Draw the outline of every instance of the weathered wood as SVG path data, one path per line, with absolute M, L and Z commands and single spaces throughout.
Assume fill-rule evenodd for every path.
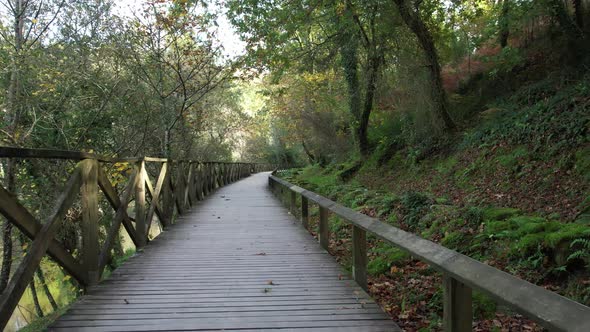
M 309 205 L 307 197 L 301 196 L 301 218 L 302 224 L 305 229 L 309 229 Z
M 0 185 L 0 211 L 6 218 L 10 222 L 17 227 L 28 237 L 33 240 L 42 228 L 42 224 L 21 205 L 13 195 Z M 66 249 L 58 242 L 54 239 L 51 239 L 48 249 L 48 254 L 61 266 L 70 274 L 82 285 L 86 285 L 86 274 L 82 267 Z
M 48 220 L 39 231 L 32 242 L 27 253 L 13 274 L 6 288 L 0 297 L 0 327 L 4 328 L 8 322 L 14 310 L 27 287 L 47 250 L 62 219 L 69 208 L 76 198 L 81 181 L 81 173 L 80 168 L 76 168 L 67 183 L 64 190 L 58 199 L 55 207 Z
M 472 292 L 470 288 L 448 275 L 443 275 L 444 293 L 444 306 L 443 325 L 444 331 L 451 332 L 467 332 L 472 331 L 472 318 L 473 314 L 472 309 Z
M 367 290 L 367 246 L 366 231 L 356 226 L 352 225 L 352 274 L 354 279 L 359 285 L 359 286 L 365 290 Z
M 194 199 L 193 191 L 194 187 L 194 163 L 189 163 L 189 167 L 188 169 L 186 186 L 185 186 L 183 194 L 183 198 L 185 206 L 191 207 L 195 202 Z
M 247 328 L 262 330 L 282 329 L 287 330 L 303 327 L 309 330 L 320 331 L 327 327 L 344 331 L 395 331 L 399 329 L 369 296 L 345 275 L 338 263 L 313 240 L 264 188 L 266 174 L 259 174 L 222 188 L 199 203 L 198 208 L 182 216 L 179 223 L 150 243 L 140 252 L 114 271 L 109 279 L 91 288 L 48 331 L 145 330 L 168 331 L 178 328 L 182 330 L 232 330 Z
M 195 169 L 196 173 L 195 180 L 195 186 L 196 198 L 199 202 L 200 201 L 204 199 L 204 193 L 203 170 L 203 166 L 200 162 L 196 167 Z
M 99 259 L 99 274 L 100 276 L 111 258 L 111 251 L 116 240 L 119 235 L 120 226 L 125 218 L 128 218 L 127 211 L 128 204 L 136 185 L 136 173 L 132 174 L 120 200 L 110 227 L 109 227 L 105 241 Z M 134 229 L 133 231 L 133 237 L 136 237 Z M 101 178 L 99 171 L 99 179 Z M 130 236 L 131 238 L 131 233 L 128 232 Z
M 98 176 L 99 176 L 98 183 L 106 198 L 115 211 L 119 211 L 122 203 L 115 189 L 111 184 L 101 167 L 99 167 Z M 138 242 L 138 237 L 134 227 L 131 219 L 128 215 L 126 209 L 125 209 L 122 221 L 122 223 L 126 231 L 136 247 Z M 135 186 L 136 172 L 134 171 L 131 175 L 127 186 L 132 185 L 133 189 Z M 126 205 L 129 203 L 127 201 Z
M 160 221 L 164 220 L 166 218 L 160 210 L 160 203 L 159 205 L 160 196 L 167 174 L 167 163 L 163 163 L 161 167 L 159 175 L 157 180 L 155 189 L 151 189 L 151 185 L 148 185 L 148 190 L 150 194 L 151 198 L 151 202 L 150 207 L 148 211 L 146 219 L 147 227 L 147 231 L 145 235 L 147 237 L 152 224 L 152 221 L 155 213 L 157 214 Z M 143 175 L 147 177 L 147 172 Z M 145 182 L 149 184 L 149 181 Z
M 345 207 L 317 194 L 305 190 L 275 176 L 271 176 L 271 180 L 279 187 L 286 187 L 299 192 L 305 197 L 341 217 L 347 222 L 356 226 L 408 252 L 414 257 L 424 261 L 443 273 L 451 275 L 459 282 L 488 295 L 499 303 L 519 312 L 550 330 L 563 331 L 590 331 L 590 308 L 535 285 L 527 282 L 454 251 L 382 222 L 378 220 Z
M 162 225 L 165 229 L 171 225 L 172 223 L 173 214 L 175 202 L 173 195 L 172 178 L 173 163 L 169 162 L 166 165 L 166 176 L 164 180 L 162 191 L 162 195 L 163 213 L 163 218 L 161 219 Z
M 24 159 L 28 158 L 51 159 L 60 159 L 77 160 L 92 159 L 107 162 L 125 162 L 137 160 L 140 158 L 114 158 L 108 157 L 86 152 L 62 150 L 38 149 L 17 148 L 11 147 L 0 147 L 0 158 L 20 158 Z
M 81 161 L 79 166 L 81 170 L 82 182 L 80 193 L 81 194 L 82 216 L 81 230 L 82 238 L 82 264 L 87 274 L 87 282 L 90 287 L 98 282 L 100 277 L 99 272 L 99 255 L 100 251 L 98 238 L 99 234 L 98 225 L 99 220 L 98 211 L 98 161 L 93 159 L 86 159 Z
M 146 245 L 147 241 L 146 206 L 146 196 L 145 162 L 141 160 L 137 165 L 137 178 L 135 188 L 135 229 L 138 236 L 138 240 L 137 247 L 142 248 Z
M 290 197 L 290 210 L 291 214 L 296 215 L 297 206 L 296 201 L 296 192 L 293 192 L 292 190 Z
M 150 207 L 154 206 L 155 213 L 158 217 L 160 220 L 164 218 L 163 216 L 163 212 L 161 210 L 159 200 L 157 199 L 154 201 L 153 199 L 156 194 L 156 190 L 153 186 L 150 180 L 147 172 L 145 168 L 144 167 L 143 176 L 144 180 L 145 178 L 145 182 L 146 194 L 148 194 L 151 200 L 150 203 Z M 147 218 L 147 215 L 146 217 L 146 223 L 148 230 L 148 234 L 149 232 L 149 228 L 151 224 L 151 219 Z M 157 181 L 159 181 L 160 177 L 159 175 Z M 153 217 L 153 212 L 152 214 L 152 219 Z M 155 204 L 151 203 L 155 202 Z
M 318 232 L 319 240 L 321 247 L 325 249 L 326 250 L 328 250 L 329 246 L 329 234 L 328 213 L 328 209 L 320 206 L 319 209 L 320 214 L 319 225 L 319 230 Z
M 185 184 L 186 184 L 184 176 L 183 168 L 183 163 L 176 163 L 176 182 L 174 185 L 174 195 L 178 214 L 183 216 L 186 207 L 184 197 L 185 199 L 184 190 Z

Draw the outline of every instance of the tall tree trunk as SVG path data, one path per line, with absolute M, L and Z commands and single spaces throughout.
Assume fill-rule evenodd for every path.
M 583 31 L 585 30 L 584 21 L 584 8 L 583 1 L 581 0 L 573 0 L 574 13 L 575 17 L 576 23 L 581 30 Z
M 568 46 L 572 52 L 569 60 L 575 63 L 587 57 L 587 51 L 588 45 L 584 32 L 580 26 L 578 26 L 577 21 L 571 17 L 567 7 L 562 0 L 549 0 L 549 4 L 553 10 L 553 14 L 566 36 L 568 42 Z
M 0 293 L 4 291 L 7 285 L 10 275 L 11 270 L 13 245 L 12 240 L 12 224 L 8 220 L 4 220 L 2 227 L 3 239 L 3 248 L 2 267 L 0 273 Z
M 20 86 L 20 59 L 24 36 L 24 22 L 25 18 L 23 0 L 15 0 L 13 4 L 14 31 L 14 53 L 11 60 L 12 65 L 7 100 L 7 123 L 9 124 L 8 133 L 14 145 L 18 145 L 18 139 L 16 135 L 20 119 L 20 108 L 19 104 Z M 11 272 L 13 243 L 12 238 L 12 224 L 7 220 L 5 220 L 2 228 L 3 248 L 2 267 L 0 271 L 0 292 L 5 290 Z M 16 195 L 16 178 L 18 162 L 13 159 L 8 159 L 6 163 L 5 176 L 5 184 L 8 191 Z
M 508 19 L 510 6 L 509 0 L 501 0 L 501 9 L 499 19 L 498 21 L 499 25 L 499 38 L 500 45 L 503 49 L 508 45 L 509 31 L 509 17 Z
M 31 292 L 34 304 L 35 309 L 38 317 L 44 317 L 44 314 L 39 302 L 38 296 L 36 290 L 35 284 L 35 280 L 33 277 L 29 285 Z
M 373 108 L 377 77 L 380 65 L 380 58 L 377 53 L 376 47 L 373 44 L 369 57 L 367 69 L 367 78 L 364 105 L 359 123 L 357 135 L 359 139 L 359 147 L 362 156 L 366 158 L 370 152 L 370 144 L 368 140 L 368 130 L 370 115 Z
M 304 150 L 304 151 L 308 157 L 309 161 L 309 162 L 313 164 L 316 160 L 316 158 L 313 154 L 308 148 L 306 144 L 304 139 L 301 139 L 301 143 Z
M 48 300 L 54 311 L 58 310 L 58 306 L 54 298 L 49 289 L 41 266 L 39 266 L 36 272 L 37 277 L 39 280 L 41 284 L 45 294 Z
M 407 0 L 393 0 L 397 6 L 402 18 L 405 23 L 415 35 L 429 63 L 428 67 L 429 69 L 431 88 L 431 95 L 435 108 L 435 112 L 437 116 L 442 121 L 443 127 L 446 131 L 452 131 L 456 130 L 456 125 L 449 115 L 447 98 L 442 81 L 441 69 L 437 51 L 431 34 L 420 16 L 418 9 L 410 9 Z
M 336 14 L 337 24 L 340 31 L 340 35 L 338 39 L 341 58 L 341 65 L 343 69 L 347 86 L 349 101 L 349 109 L 352 115 L 354 121 L 353 125 L 355 137 L 360 153 L 363 154 L 363 145 L 366 141 L 366 137 L 359 137 L 364 132 L 360 130 L 361 116 L 362 112 L 361 91 L 358 70 L 358 38 L 354 33 L 351 24 L 352 14 L 351 9 L 347 3 L 344 15 L 340 16 L 337 12 Z

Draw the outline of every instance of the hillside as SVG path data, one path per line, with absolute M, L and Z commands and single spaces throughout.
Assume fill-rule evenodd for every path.
M 320 193 L 369 215 L 438 243 L 559 293 L 586 305 L 590 304 L 590 170 L 590 145 L 588 134 L 590 119 L 590 75 L 565 70 L 549 73 L 543 78 L 515 84 L 516 88 L 481 105 L 472 106 L 473 115 L 454 136 L 427 151 L 422 151 L 420 145 L 379 149 L 358 169 L 355 161 L 331 164 L 325 167 L 314 165 L 286 173 L 285 178 L 306 188 Z M 442 293 L 432 269 L 398 250 L 373 239 L 369 266 L 371 277 L 370 292 L 379 299 L 386 310 L 409 330 L 435 328 L 440 319 Z M 479 294 L 475 296 L 476 312 L 480 331 L 507 329 L 511 326 L 527 329 L 535 325 L 507 313 Z M 350 228 L 338 220 L 332 220 L 335 239 L 331 244 L 331 251 L 346 264 Z M 523 76 L 539 69 L 539 64 L 533 62 L 519 70 Z M 472 89 L 462 94 L 455 94 L 454 101 L 474 98 Z M 484 89 L 496 80 L 473 82 Z M 400 295 L 409 285 L 412 295 Z

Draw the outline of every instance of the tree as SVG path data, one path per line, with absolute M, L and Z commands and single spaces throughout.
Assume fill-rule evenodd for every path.
M 434 104 L 434 110 L 437 116 L 441 121 L 444 129 L 448 131 L 452 131 L 456 130 L 456 125 L 449 115 L 447 98 L 442 81 L 441 68 L 437 50 L 432 35 L 423 20 L 420 13 L 420 5 L 423 1 L 403 0 L 393 0 L 397 7 L 401 17 L 408 27 L 416 37 L 428 63 L 427 65 L 430 77 L 431 91 L 431 97 Z
M 6 111 L 2 131 L 4 141 L 13 146 L 21 146 L 24 141 L 31 133 L 36 123 L 32 122 L 30 129 L 22 128 L 23 123 L 22 119 L 26 111 L 23 99 L 25 92 L 23 88 L 24 75 L 28 54 L 46 33 L 59 14 L 65 2 L 64 0 L 55 3 L 31 0 L 3 0 L 0 4 L 5 8 L 8 15 L 5 22 L 9 22 L 13 29 L 6 29 L 3 24 L 0 28 L 0 35 L 5 43 L 10 47 L 10 76 L 5 101 Z M 2 228 L 3 236 L 3 248 L 2 268 L 0 272 L 0 292 L 4 290 L 7 284 L 11 269 L 12 253 L 12 225 L 5 221 Z M 16 176 L 18 172 L 18 165 L 16 160 L 10 159 L 5 162 L 5 185 L 10 192 L 16 193 Z

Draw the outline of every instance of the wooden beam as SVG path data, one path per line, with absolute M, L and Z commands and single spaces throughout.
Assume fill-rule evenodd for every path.
M 186 185 L 183 189 L 183 199 L 185 206 L 191 207 L 193 203 L 194 203 L 193 198 L 194 197 L 192 193 L 193 189 L 194 165 L 193 163 L 189 163 L 188 173 L 186 179 Z
M 150 203 L 150 207 L 147 214 L 146 221 L 146 237 L 148 236 L 154 214 L 154 213 L 158 216 L 159 220 L 164 219 L 163 213 L 160 207 L 159 199 L 163 183 L 166 176 L 167 171 L 166 167 L 166 163 L 163 164 L 158 177 L 155 190 L 152 185 L 146 170 L 144 169 L 143 176 L 145 180 L 146 178 L 147 192 L 151 198 Z
M 80 189 L 82 208 L 82 221 L 81 225 L 82 241 L 82 263 L 87 274 L 88 285 L 91 286 L 97 283 L 100 279 L 98 267 L 99 253 L 100 252 L 98 235 L 99 234 L 98 198 L 98 161 L 93 159 L 86 159 L 80 162 L 82 180 L 81 191 Z
M 297 206 L 296 201 L 296 192 L 292 191 L 290 193 L 290 211 L 292 215 L 296 215 Z
M 145 161 L 140 161 L 137 165 L 137 179 L 135 189 L 135 216 L 136 232 L 138 236 L 138 242 L 137 247 L 142 248 L 146 245 L 147 241 L 147 237 L 146 236 L 147 232 L 146 215 L 146 192 L 145 188 L 146 184 L 145 173 Z
M 305 229 L 309 229 L 309 205 L 307 197 L 301 196 L 301 204 L 302 202 L 301 211 L 301 218 L 302 224 Z
M 367 290 L 367 246 L 366 231 L 356 226 L 352 225 L 352 274 L 354 279 L 362 289 Z
M 146 236 L 148 236 L 154 214 L 156 212 L 160 221 L 164 219 L 163 215 L 160 211 L 159 204 L 159 200 L 163 185 L 165 179 L 167 175 L 167 163 L 163 163 L 157 180 L 155 190 L 151 189 L 149 190 L 151 197 L 151 204 L 147 216 L 147 231 Z
M 473 315 L 472 306 L 472 289 L 458 281 L 447 274 L 443 274 L 444 294 L 444 303 L 443 326 L 445 332 L 468 332 L 472 331 L 472 319 Z
M 134 173 L 129 180 L 121 198 L 110 228 L 108 229 L 104 245 L 99 257 L 99 266 L 98 270 L 101 276 L 106 265 L 111 258 L 111 251 L 116 238 L 119 234 L 119 230 L 122 222 L 127 218 L 127 209 L 129 201 L 136 185 L 136 174 Z M 99 184 L 101 177 L 99 171 Z M 133 231 L 133 235 L 135 238 L 135 231 Z
M 166 163 L 166 168 L 167 168 L 162 190 L 164 190 L 162 194 L 163 198 L 162 203 L 163 201 L 163 217 L 161 221 L 164 228 L 165 229 L 172 224 L 172 220 L 174 208 L 174 201 L 172 185 L 171 183 L 172 179 L 171 175 L 173 167 L 173 163 Z
M 20 204 L 15 196 L 0 186 L 0 211 L 6 218 L 10 222 L 17 227 L 28 237 L 33 241 L 43 226 L 25 207 Z M 48 249 L 48 254 L 83 286 L 87 284 L 86 277 L 87 277 L 82 267 L 68 251 L 56 240 L 51 239 Z
M 174 186 L 175 190 L 174 193 L 177 209 L 179 215 L 183 215 L 185 211 L 184 192 L 184 187 L 186 183 L 184 178 L 183 167 L 182 163 L 176 163 L 177 167 L 176 173 L 177 173 L 176 183 Z
M 99 166 L 99 185 L 105 196 L 115 211 L 119 211 L 119 209 L 122 203 L 115 189 L 111 184 L 103 170 Z M 127 213 L 126 209 L 125 209 L 123 218 L 122 223 L 127 232 L 136 247 L 138 244 L 138 237 L 135 229 L 132 223 L 132 220 Z M 127 187 L 131 185 L 134 189 L 136 178 L 136 171 L 134 171 L 129 179 Z M 129 198 L 126 203 L 129 204 Z
M 329 236 L 328 213 L 328 209 L 324 207 L 320 206 L 319 209 L 320 211 L 319 230 L 318 234 L 321 247 L 328 251 L 329 248 Z
M 81 172 L 78 166 L 68 181 L 63 192 L 60 195 L 48 221 L 41 228 L 32 242 L 27 253 L 18 267 L 14 272 L 6 288 L 0 297 L 0 329 L 3 329 L 7 324 L 14 310 L 31 280 L 48 248 L 61 221 L 77 196 L 81 180 Z

